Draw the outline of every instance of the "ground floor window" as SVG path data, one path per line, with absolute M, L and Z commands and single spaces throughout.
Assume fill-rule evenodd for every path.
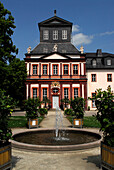
M 77 98 L 78 96 L 78 88 L 74 88 L 74 98 Z
M 68 98 L 68 88 L 64 88 L 64 98 Z
M 96 107 L 95 102 L 95 100 L 92 100 L 92 107 L 95 108 Z M 92 98 L 95 97 L 96 94 L 94 93 L 92 93 Z
M 37 98 L 37 88 L 33 88 L 33 98 Z
M 47 88 L 43 88 L 43 99 L 47 97 Z

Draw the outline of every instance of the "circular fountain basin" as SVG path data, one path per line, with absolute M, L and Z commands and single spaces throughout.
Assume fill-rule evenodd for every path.
M 100 145 L 101 137 L 99 134 L 91 132 L 86 130 L 71 128 L 63 129 L 61 133 L 61 137 L 55 137 L 55 129 L 46 129 L 42 128 L 44 129 L 35 129 L 29 130 L 25 132 L 17 133 L 14 136 L 13 134 L 12 146 L 16 148 L 28 150 L 37 151 L 71 151 L 75 150 L 86 149 L 96 147 Z

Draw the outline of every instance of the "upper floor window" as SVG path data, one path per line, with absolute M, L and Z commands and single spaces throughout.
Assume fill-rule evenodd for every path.
M 64 98 L 68 98 L 68 88 L 64 88 Z
M 37 65 L 33 65 L 33 74 L 35 74 L 36 76 L 37 72 Z
M 47 75 L 47 65 L 43 65 L 43 75 Z
M 78 65 L 73 65 L 73 73 L 74 75 L 78 74 Z
M 107 65 L 111 65 L 111 59 L 108 59 L 107 61 Z
M 92 65 L 95 66 L 96 66 L 96 62 L 95 58 L 92 62 Z
M 62 39 L 67 39 L 67 30 L 62 30 Z
M 58 40 L 58 30 L 54 30 L 53 33 L 53 40 Z
M 37 88 L 33 88 L 33 98 L 37 98 Z
M 58 65 L 53 65 L 53 74 L 56 75 L 58 74 Z
M 92 74 L 92 76 L 91 79 L 92 77 L 92 82 L 96 82 L 96 74 Z
M 43 38 L 44 40 L 48 40 L 49 38 L 49 31 L 48 30 L 44 30 L 43 33 Z
M 47 88 L 43 88 L 43 99 L 47 97 Z
M 78 96 L 78 88 L 74 88 L 74 98 L 77 98 Z
M 108 82 L 112 82 L 112 74 L 107 74 L 107 80 Z
M 68 65 L 64 65 L 64 74 L 68 74 Z

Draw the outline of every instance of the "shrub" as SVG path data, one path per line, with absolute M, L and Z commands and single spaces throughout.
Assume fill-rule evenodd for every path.
M 110 146 L 114 147 L 114 95 L 112 91 L 111 93 L 111 89 L 110 86 L 108 86 L 107 91 L 102 91 L 102 89 L 97 89 L 96 94 L 93 98 L 90 98 L 88 99 L 95 100 L 95 104 L 97 109 L 97 112 L 96 117 L 99 122 L 100 122 L 101 126 L 100 130 L 103 131 L 103 140 L 105 144 Z
M 24 101 L 24 110 L 26 110 L 26 116 L 29 120 L 30 117 L 31 119 L 38 118 L 38 110 L 41 103 L 39 99 L 40 98 L 34 98 L 36 99 L 32 98 L 28 98 L 30 99 Z
M 71 109 L 67 109 L 64 111 L 65 115 L 67 115 L 72 116 L 73 114 L 73 110 Z
M 77 119 L 82 118 L 83 120 L 84 114 L 84 109 L 85 103 L 85 99 L 84 99 L 81 97 L 76 97 L 78 98 L 73 99 L 75 100 L 71 99 L 71 105 L 74 112 L 73 111 L 73 116 L 77 118 Z
M 10 128 L 8 128 L 8 124 L 9 116 L 13 110 L 11 109 L 14 107 L 13 103 L 13 99 L 9 96 L 5 96 L 5 91 L 2 91 L 0 88 L 0 146 L 4 144 L 4 143 L 8 143 L 9 140 L 12 136 L 12 132 Z
M 37 111 L 39 111 L 40 115 L 42 115 L 42 116 L 46 114 L 47 116 L 47 109 L 45 108 L 41 108 Z

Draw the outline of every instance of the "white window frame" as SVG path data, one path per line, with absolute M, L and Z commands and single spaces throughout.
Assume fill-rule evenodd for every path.
M 43 88 L 43 100 L 46 96 L 47 98 L 47 88 Z
M 107 59 L 107 65 L 111 65 L 111 59 Z
M 47 75 L 47 65 L 43 65 L 43 75 Z
M 92 62 L 92 65 L 95 66 L 96 66 L 96 62 L 95 58 Z
M 96 82 L 96 74 L 92 74 L 92 82 Z
M 68 94 L 68 88 L 64 88 L 64 98 L 68 98 L 69 97 Z
M 33 98 L 37 98 L 37 88 L 33 88 Z
M 33 75 L 36 75 L 37 73 L 37 65 L 33 65 Z
M 78 75 L 78 65 L 73 65 L 73 73 L 74 75 Z
M 108 82 L 112 82 L 112 74 L 107 74 L 107 80 Z
M 43 40 L 48 40 L 49 38 L 49 30 L 43 30 Z
M 74 98 L 77 98 L 78 96 L 78 88 L 74 88 Z
M 53 40 L 58 40 L 58 30 L 53 30 Z
M 58 74 L 58 65 L 53 65 L 53 74 L 56 75 Z
M 64 70 L 64 75 L 68 75 L 68 69 L 68 65 L 64 65 Z M 65 73 L 66 72 L 67 70 L 67 73 Z
M 67 39 L 67 30 L 62 30 L 62 39 L 65 40 Z

